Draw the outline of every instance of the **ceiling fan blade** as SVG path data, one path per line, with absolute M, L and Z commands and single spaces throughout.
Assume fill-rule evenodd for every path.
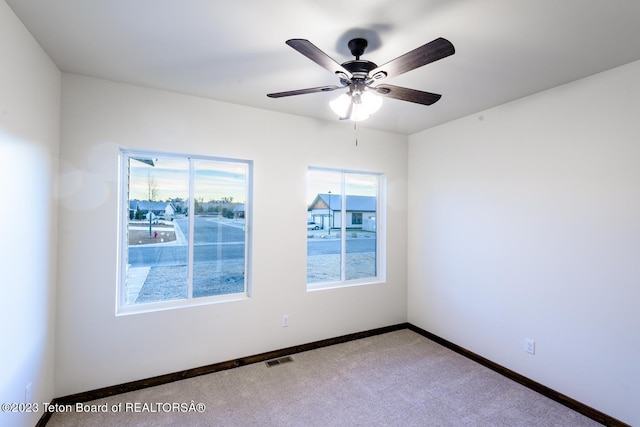
M 369 75 L 376 80 L 396 76 L 449 56 L 455 53 L 455 49 L 451 42 L 443 38 L 438 38 L 405 54 L 386 63 L 372 70 Z
M 431 93 L 407 88 L 383 84 L 370 89 L 376 90 L 377 94 L 382 96 L 405 101 L 426 105 L 431 105 L 436 102 L 441 98 L 440 94 Z
M 352 74 L 329 56 L 309 41 L 305 39 L 291 39 L 286 41 L 286 44 L 324 68 L 333 73 L 341 74 L 348 79 L 352 79 Z
M 327 86 L 324 86 L 297 90 L 267 94 L 268 97 L 273 98 L 277 98 L 289 96 L 305 94 L 323 92 L 327 92 L 335 90 L 341 88 L 338 86 L 331 85 Z

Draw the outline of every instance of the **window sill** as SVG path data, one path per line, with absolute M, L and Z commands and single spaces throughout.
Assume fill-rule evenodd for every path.
M 312 292 L 325 290 L 359 286 L 373 285 L 382 284 L 386 282 L 383 278 L 368 278 L 366 279 L 362 279 L 346 281 L 330 282 L 317 283 L 311 284 L 307 284 L 307 292 Z
M 241 293 L 237 294 L 231 294 L 191 299 L 186 299 L 146 303 L 125 305 L 117 307 L 116 317 L 136 314 L 140 314 L 193 307 L 238 301 L 242 301 L 250 299 L 246 293 Z

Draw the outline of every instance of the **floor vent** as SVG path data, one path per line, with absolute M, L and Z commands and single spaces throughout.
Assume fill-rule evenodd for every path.
M 268 366 L 266 367 L 271 367 L 286 363 L 293 362 L 293 360 L 290 356 L 286 356 L 278 359 L 275 359 L 267 361 L 264 363 Z

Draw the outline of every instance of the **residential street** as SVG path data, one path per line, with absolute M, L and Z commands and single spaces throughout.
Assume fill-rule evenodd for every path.
M 245 245 L 244 222 L 235 220 L 206 217 L 196 217 L 194 227 L 194 269 L 193 296 L 205 296 L 241 292 L 244 286 Z M 128 261 L 131 271 L 140 277 L 133 281 L 127 295 L 128 300 L 137 303 L 159 301 L 186 297 L 187 287 L 186 280 L 188 257 L 188 248 L 187 244 L 189 232 L 187 219 L 179 218 L 174 221 L 176 240 L 166 243 L 129 245 L 128 250 Z M 320 230 L 308 235 L 307 250 L 310 256 L 307 267 L 308 279 L 311 283 L 329 279 L 336 280 L 335 274 L 339 271 L 340 240 L 336 231 L 329 235 Z M 346 241 L 348 258 L 352 264 L 347 271 L 347 279 L 375 275 L 375 262 L 376 240 L 373 234 L 363 233 L 354 238 L 350 234 Z M 332 274 L 327 276 L 327 270 Z
M 244 232 L 241 224 L 237 225 L 208 218 L 196 217 L 195 222 L 194 262 L 210 262 L 216 260 L 223 260 L 228 261 L 242 259 L 244 255 Z M 144 266 L 158 266 L 185 265 L 187 261 L 187 246 L 173 245 L 138 245 L 129 247 L 128 263 L 133 267 Z M 310 256 L 336 254 L 340 252 L 340 239 L 307 239 L 307 251 Z M 376 252 L 376 238 L 367 239 L 347 239 L 347 253 Z M 185 236 L 188 238 L 187 219 L 175 219 L 176 226 L 179 226 Z

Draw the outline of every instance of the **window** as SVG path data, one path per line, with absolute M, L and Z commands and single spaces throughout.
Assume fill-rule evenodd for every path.
M 307 223 L 312 222 L 318 226 L 313 228 L 307 227 L 307 290 L 380 282 L 384 280 L 381 267 L 384 243 L 381 227 L 382 211 L 381 182 L 384 177 L 380 174 L 310 168 L 307 177 L 307 196 L 308 200 Z
M 122 151 L 121 164 L 120 276 L 118 291 L 118 310 L 119 314 L 185 306 L 248 297 L 249 238 L 251 162 L 210 157 Z

